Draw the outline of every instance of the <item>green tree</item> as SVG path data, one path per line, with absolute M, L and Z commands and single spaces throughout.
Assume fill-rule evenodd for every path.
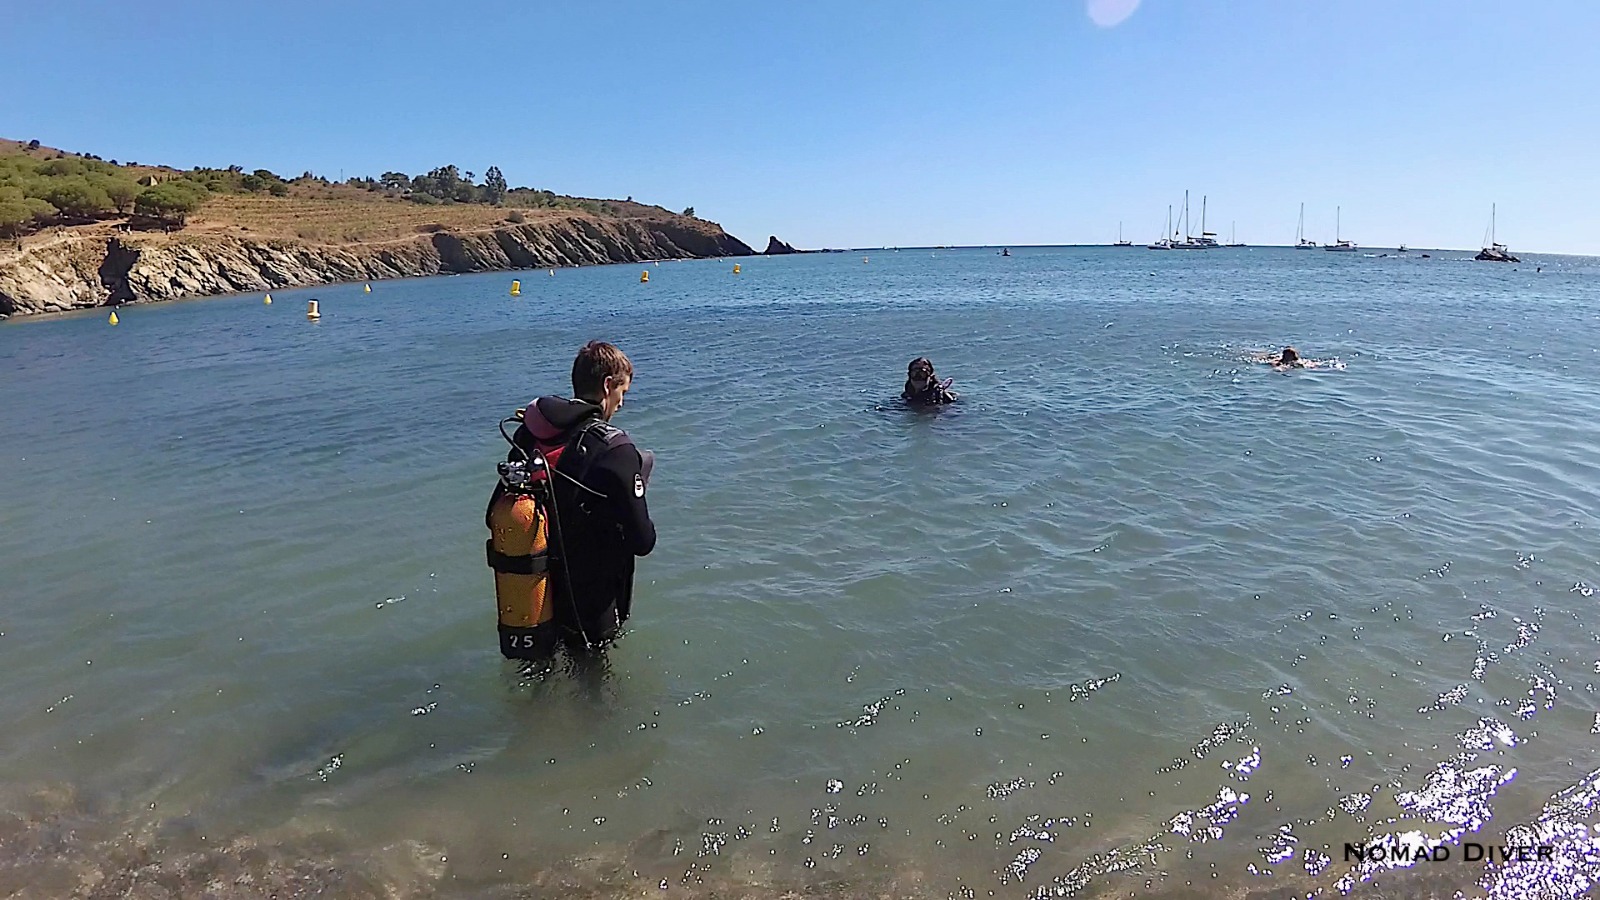
M 397 191 L 403 191 L 412 187 L 410 178 L 403 173 L 391 171 L 383 174 L 380 178 L 381 184 L 387 189 Z
M 6 186 L 0 188 L 0 234 L 13 235 L 26 231 L 35 224 L 43 221 L 55 215 L 58 211 L 46 201 L 25 195 L 20 188 Z
M 113 203 L 105 190 L 93 184 L 84 176 L 68 176 L 55 179 L 43 198 L 63 213 L 75 216 L 91 216 L 110 209 Z
M 126 214 L 140 191 L 140 187 L 133 182 L 123 179 L 110 179 L 106 185 L 105 189 L 109 198 L 119 213 Z
M 198 209 L 205 195 L 195 187 L 180 181 L 173 181 L 147 188 L 138 195 L 135 201 L 135 210 L 141 214 L 176 220 L 180 226 L 186 224 L 187 215 Z
M 695 208 L 691 206 L 684 209 L 681 215 L 685 217 L 695 217 Z
M 58 158 L 40 164 L 37 168 L 39 174 L 54 177 L 60 177 L 84 174 L 85 168 L 81 161 L 56 157 Z
M 282 197 L 287 196 L 290 192 L 289 186 L 285 182 L 278 180 L 271 183 L 268 189 L 271 194 L 276 197 Z
M 483 172 L 483 199 L 499 207 L 506 198 L 506 176 L 502 175 L 498 165 L 491 165 L 490 170 Z
M 504 200 L 507 192 L 507 183 L 501 171 L 495 166 L 490 166 L 486 173 L 483 186 L 485 199 L 488 203 L 499 206 Z
M 427 175 L 428 188 L 426 192 L 440 199 L 453 199 L 461 182 L 459 171 L 453 164 L 432 169 Z

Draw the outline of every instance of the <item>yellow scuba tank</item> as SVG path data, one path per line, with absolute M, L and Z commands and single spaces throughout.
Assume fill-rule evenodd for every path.
M 550 624 L 555 612 L 555 597 L 549 569 L 551 510 L 548 468 L 554 465 L 558 451 L 499 464 L 500 480 L 486 510 L 485 521 L 491 535 L 486 543 L 487 562 L 494 574 L 501 653 L 511 659 L 537 659 L 547 655 L 555 646 L 555 626 Z
M 514 561 L 521 558 L 537 564 L 524 567 L 493 563 L 500 625 L 509 627 L 529 628 L 549 622 L 553 615 L 553 607 L 549 601 L 547 566 L 543 565 L 548 558 L 548 518 L 535 497 L 505 493 L 489 510 L 490 539 L 489 548 L 498 557 Z

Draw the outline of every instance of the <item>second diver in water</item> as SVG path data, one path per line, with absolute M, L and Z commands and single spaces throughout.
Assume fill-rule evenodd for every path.
M 932 362 L 926 357 L 919 357 L 909 362 L 906 381 L 901 397 L 906 403 L 916 406 L 927 406 L 947 404 L 955 402 L 959 395 L 949 389 L 954 379 L 937 380 Z
M 1337 359 L 1318 360 L 1304 357 L 1292 346 L 1285 346 L 1279 354 L 1270 352 L 1251 355 L 1252 361 L 1269 365 L 1278 371 L 1286 371 L 1292 369 L 1344 369 L 1344 364 Z

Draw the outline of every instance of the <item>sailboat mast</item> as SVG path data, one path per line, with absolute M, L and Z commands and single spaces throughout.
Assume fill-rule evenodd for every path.
M 1342 208 L 1336 206 L 1336 243 L 1341 242 L 1341 222 Z
M 1491 222 L 1491 247 L 1496 243 L 1496 208 L 1497 204 L 1492 203 Z

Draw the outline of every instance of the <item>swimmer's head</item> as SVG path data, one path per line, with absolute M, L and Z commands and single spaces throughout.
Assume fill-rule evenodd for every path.
M 908 366 L 907 375 L 908 382 L 919 388 L 924 387 L 933 380 L 935 371 L 931 360 L 925 357 L 920 357 L 911 361 Z
M 1294 347 L 1290 346 L 1283 349 L 1281 357 L 1278 361 L 1278 364 L 1286 365 L 1298 362 L 1300 358 Z

